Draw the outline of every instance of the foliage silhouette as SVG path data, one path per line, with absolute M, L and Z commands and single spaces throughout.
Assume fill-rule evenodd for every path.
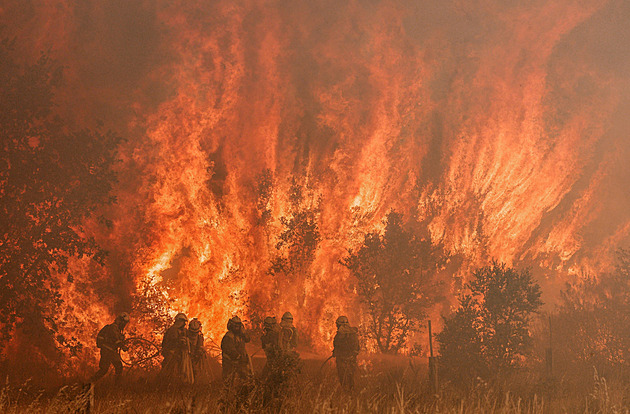
M 553 319 L 556 346 L 562 353 L 567 362 L 573 365 L 579 363 L 589 370 L 594 366 L 603 372 L 614 367 L 630 367 L 630 250 L 620 249 L 617 253 L 617 260 L 615 268 L 612 272 L 600 274 L 598 277 L 584 276 L 568 283 L 561 293 L 561 302 Z
M 116 201 L 109 193 L 117 179 L 112 167 L 117 162 L 116 153 L 120 138 L 111 132 L 85 130 L 75 130 L 55 113 L 54 97 L 62 78 L 62 68 L 44 53 L 34 64 L 24 65 L 14 59 L 14 43 L 5 39 L 0 42 L 0 143 L 0 238 L 0 314 L 4 315 L 0 329 L 0 348 L 7 342 L 18 327 L 33 338 L 38 337 L 39 344 L 46 337 L 55 344 L 70 347 L 79 345 L 76 341 L 56 334 L 57 322 L 55 311 L 61 303 L 59 289 L 63 283 L 72 283 L 72 276 L 67 272 L 70 258 L 90 257 L 100 264 L 104 261 L 105 253 L 92 238 L 86 236 L 82 227 L 84 218 L 94 215 L 98 207 Z M 61 280 L 54 275 L 65 275 L 66 280 Z M 101 217 L 100 221 L 108 225 L 108 221 Z
M 491 265 L 475 270 L 471 281 L 465 285 L 466 292 L 459 297 L 459 306 L 452 315 L 444 319 L 444 330 L 437 335 L 441 355 L 440 364 L 445 375 L 451 379 L 464 381 L 476 377 L 489 378 L 494 374 L 508 370 L 521 364 L 531 348 L 531 339 L 529 329 L 530 317 L 542 306 L 540 286 L 536 284 L 528 270 L 520 271 L 495 261 Z
M 365 234 L 363 243 L 357 251 L 350 250 L 341 263 L 349 269 L 357 281 L 357 289 L 360 299 L 367 308 L 369 319 L 367 326 L 367 333 L 376 343 L 382 353 L 396 353 L 405 345 L 409 334 L 419 328 L 419 321 L 426 316 L 426 310 L 434 301 L 437 296 L 438 286 L 435 280 L 435 274 L 446 258 L 442 245 L 434 245 L 429 236 L 421 238 L 402 223 L 402 216 L 393 210 L 384 219 L 385 228 L 383 234 L 372 232 Z

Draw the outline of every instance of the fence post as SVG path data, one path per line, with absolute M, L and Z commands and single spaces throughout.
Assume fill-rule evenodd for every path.
M 434 392 L 437 393 L 439 389 L 438 366 L 437 359 L 434 355 L 433 351 L 432 336 L 432 329 L 431 322 L 429 319 L 428 323 L 429 341 L 430 354 L 429 359 L 429 380 Z

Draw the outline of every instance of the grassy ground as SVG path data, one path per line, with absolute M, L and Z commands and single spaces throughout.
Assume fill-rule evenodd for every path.
M 219 379 L 204 387 L 166 389 L 155 385 L 151 375 L 129 374 L 120 386 L 113 385 L 111 377 L 107 377 L 93 388 L 92 413 L 210 413 L 233 412 L 326 413 L 522 413 L 628 413 L 629 384 L 592 373 L 582 378 L 557 378 L 545 380 L 524 372 L 496 384 L 488 384 L 481 381 L 464 390 L 443 383 L 439 393 L 432 392 L 426 379 L 426 366 L 384 360 L 366 361 L 360 370 L 355 391 L 350 394 L 343 393 L 339 388 L 332 360 L 320 371 L 322 360 L 305 361 L 303 371 L 279 398 L 264 402 L 264 389 L 258 381 L 252 381 L 249 392 L 238 398 L 232 390 L 226 390 Z M 0 393 L 0 411 L 4 413 L 68 413 L 81 412 L 92 396 L 89 387 L 76 384 L 45 391 L 26 383 L 19 387 L 6 383 Z M 254 367 L 259 373 L 261 361 Z

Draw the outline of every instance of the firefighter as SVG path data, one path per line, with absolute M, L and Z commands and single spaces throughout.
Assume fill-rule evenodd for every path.
M 221 340 L 222 360 L 222 374 L 224 381 L 228 382 L 235 379 L 245 379 L 249 377 L 251 373 L 249 357 L 244 345 L 250 341 L 249 335 L 245 332 L 243 323 L 237 315 L 228 320 L 227 327 L 228 331 Z
M 302 362 L 299 355 L 296 350 L 298 342 L 298 333 L 293 324 L 293 317 L 290 312 L 286 312 L 282 317 L 277 333 L 277 347 L 272 359 L 268 359 L 263 376 L 266 385 L 269 391 L 267 400 L 286 394 L 287 390 L 292 386 L 296 384 L 296 376 L 301 372 L 302 366 Z
M 265 377 L 269 374 L 271 367 L 276 360 L 280 352 L 279 340 L 280 328 L 275 317 L 265 317 L 263 324 L 263 334 L 261 337 L 261 342 L 262 348 L 266 356 L 266 363 L 263 369 L 263 377 Z
M 192 383 L 194 379 L 190 357 L 190 345 L 188 339 L 186 326 L 188 319 L 184 313 L 179 313 L 175 316 L 173 325 L 166 330 L 163 337 L 162 346 L 162 354 L 164 358 L 160 375 L 161 378 L 167 382 L 177 382 Z
M 121 349 L 126 351 L 124 329 L 130 320 L 128 313 L 121 313 L 116 317 L 114 322 L 103 327 L 97 334 L 96 343 L 101 355 L 99 365 L 99 370 L 91 377 L 90 382 L 95 382 L 105 376 L 109 369 L 110 365 L 114 365 L 115 375 L 115 381 L 119 384 L 122 373 L 122 362 L 119 353 Z
M 190 355 L 192 363 L 195 384 L 207 384 L 210 380 L 210 371 L 206 353 L 204 346 L 204 338 L 201 330 L 202 326 L 200 321 L 196 318 L 193 318 L 189 323 L 187 332 L 188 342 L 190 346 Z
M 360 348 L 358 334 L 358 328 L 350 326 L 347 316 L 339 316 L 336 321 L 337 332 L 334 338 L 334 343 L 333 356 L 336 360 L 337 370 L 339 379 L 342 389 L 348 392 L 354 388 L 354 377 L 357 366 L 357 358 Z
M 280 325 L 280 336 L 279 341 L 280 347 L 284 353 L 292 353 L 296 352 L 298 341 L 298 333 L 297 329 L 293 326 L 293 315 L 289 312 L 285 312 L 282 317 Z

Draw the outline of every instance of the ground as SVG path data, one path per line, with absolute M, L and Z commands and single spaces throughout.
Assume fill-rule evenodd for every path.
M 203 413 L 238 412 L 323 413 L 497 413 L 627 413 L 628 386 L 620 381 L 609 380 L 595 373 L 584 378 L 581 389 L 566 378 L 545 378 L 534 374 L 530 371 L 517 374 L 506 383 L 491 385 L 480 380 L 471 388 L 464 390 L 442 381 L 440 392 L 434 393 L 428 384 L 426 362 L 422 359 L 397 358 L 370 358 L 362 360 L 355 393 L 345 394 L 339 388 L 333 359 L 322 367 L 323 359 L 307 359 L 302 373 L 281 398 L 264 401 L 264 389 L 258 380 L 251 382 L 251 391 L 240 399 L 222 386 L 217 365 L 215 374 L 217 378 L 208 386 L 166 389 L 155 385 L 153 373 L 128 372 L 123 384 L 116 386 L 110 374 L 92 389 L 75 381 L 54 389 L 36 391 L 34 387 L 6 384 L 0 395 L 0 413 L 58 413 L 80 412 L 94 396 L 91 413 Z M 259 373 L 264 363 L 264 358 L 254 358 L 254 370 Z

